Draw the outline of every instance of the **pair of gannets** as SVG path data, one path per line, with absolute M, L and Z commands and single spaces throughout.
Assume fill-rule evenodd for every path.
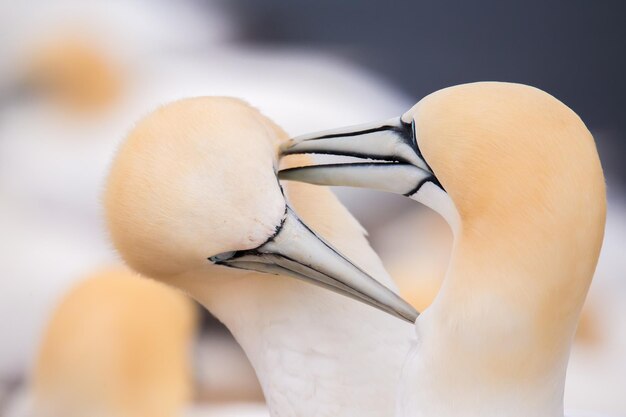
M 113 242 L 127 263 L 138 271 L 186 290 L 224 321 L 242 345 L 257 372 L 273 415 L 377 415 L 438 416 L 562 416 L 565 370 L 571 339 L 599 255 L 605 219 L 605 186 L 594 142 L 584 124 L 569 108 L 539 89 L 509 83 L 477 83 L 448 88 L 427 96 L 402 117 L 385 122 L 309 135 L 283 144 L 283 154 L 328 153 L 363 157 L 382 161 L 288 169 L 279 177 L 329 185 L 361 186 L 402 193 L 437 210 L 450 224 L 455 238 L 447 275 L 435 302 L 415 323 L 417 338 L 407 355 L 411 328 L 391 315 L 414 321 L 418 314 L 383 284 L 392 285 L 356 223 L 326 190 L 286 183 L 284 193 L 276 179 L 277 146 L 284 133 L 256 111 L 231 99 L 200 98 L 181 101 L 160 109 L 139 123 L 122 147 L 112 167 L 106 195 L 108 222 Z M 378 307 L 389 315 L 296 280 L 251 271 L 294 276 Z M 295 214 L 301 213 L 309 228 Z

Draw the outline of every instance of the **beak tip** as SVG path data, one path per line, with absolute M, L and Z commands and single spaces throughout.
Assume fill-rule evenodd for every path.
M 412 324 L 414 324 L 419 316 L 420 313 L 415 310 L 415 312 L 414 310 L 408 318 L 407 316 L 407 320 Z

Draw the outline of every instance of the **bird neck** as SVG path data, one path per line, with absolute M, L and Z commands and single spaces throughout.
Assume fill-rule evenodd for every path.
M 531 416 L 562 417 L 565 375 L 570 346 L 583 302 L 593 275 L 601 243 L 603 227 L 597 227 L 604 218 L 602 213 L 574 227 L 567 222 L 539 216 L 534 219 L 508 217 L 506 223 L 499 224 L 480 219 L 471 224 L 462 224 L 455 234 L 455 242 L 448 271 L 439 294 L 432 305 L 416 322 L 418 342 L 405 365 L 399 402 L 401 415 L 431 417 L 460 416 L 503 417 Z
M 314 417 L 332 415 L 387 417 L 394 414 L 397 384 L 413 331 L 411 325 L 370 307 L 315 286 L 292 278 L 237 271 L 239 275 L 220 279 L 211 284 L 212 290 L 207 292 L 206 277 L 197 277 L 198 288 L 190 288 L 190 292 L 229 329 L 245 352 L 257 374 L 272 416 Z

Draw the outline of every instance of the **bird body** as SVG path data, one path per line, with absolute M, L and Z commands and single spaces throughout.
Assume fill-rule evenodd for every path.
M 244 349 L 255 369 L 262 385 L 268 405 L 276 416 L 286 412 L 297 416 L 312 415 L 388 415 L 394 409 L 395 386 L 404 357 L 407 353 L 412 335 L 410 326 L 366 306 L 351 302 L 320 288 L 285 277 L 264 277 L 257 273 L 251 273 L 239 282 L 225 282 L 217 294 L 202 303 L 227 326 Z M 375 253 L 368 244 L 363 230 L 330 190 L 316 188 L 307 184 L 291 184 L 285 187 L 285 192 L 294 208 L 308 224 L 347 256 L 388 286 L 395 287 Z
M 31 361 L 48 313 L 62 294 L 79 278 L 93 269 L 116 261 L 109 247 L 101 218 L 101 192 L 108 167 L 120 140 L 138 119 L 155 106 L 191 95 L 238 95 L 256 103 L 290 129 L 310 129 L 372 117 L 379 106 L 396 109 L 405 107 L 404 97 L 391 91 L 379 80 L 329 56 L 270 50 L 259 53 L 226 40 L 235 23 L 208 4 L 196 10 L 196 4 L 157 4 L 140 0 L 113 5 L 106 1 L 92 2 L 64 0 L 62 6 L 29 1 L 16 5 L 7 3 L 0 18 L 10 32 L 0 43 L 0 53 L 7 64 L 0 75 L 0 197 L 3 205 L 2 230 L 9 230 L 0 241 L 5 258 L 1 271 L 25 285 L 7 285 L 0 291 L 4 315 L 0 313 L 0 332 L 14 334 L 13 343 L 0 346 L 0 378 L 18 381 L 31 365 Z M 31 47 L 29 55 L 42 49 L 60 54 L 53 57 L 38 56 L 34 82 L 42 84 L 37 75 L 44 71 L 59 75 L 47 84 L 66 81 L 62 75 L 69 75 L 74 81 L 57 85 L 24 100 L 10 101 L 3 95 L 19 75 L 3 71 L 21 62 L 21 54 L 3 51 Z M 103 63 L 97 72 L 110 73 L 110 90 L 90 81 L 92 64 Z M 95 99 L 94 105 L 79 111 L 72 105 L 75 94 L 80 99 L 84 94 Z M 334 95 L 321 94 L 321 86 L 333 85 Z M 375 103 L 362 98 L 373 93 L 379 98 Z M 19 323 L 9 318 L 16 312 L 23 318 Z M 87 65 L 65 68 L 72 63 L 81 64 L 85 58 Z M 312 117 L 296 117 L 300 111 L 308 112 Z M 33 252 L 38 253 L 38 262 L 31 262 Z M 297 97 L 299 101 L 298 111 L 292 104 Z M 65 48 L 54 46 L 66 40 Z M 13 43 L 12 48 L 5 48 L 5 42 Z M 76 59 L 64 60 L 65 53 Z M 87 59 L 95 53 L 95 63 Z M 337 113 L 332 107 L 344 109 Z
M 239 259 L 244 268 L 251 252 L 253 266 L 263 264 L 265 257 L 281 257 L 280 253 L 263 255 L 264 242 L 278 242 L 287 223 L 284 198 L 275 176 L 278 144 L 287 137 L 285 133 L 257 111 L 237 100 L 224 98 L 196 98 L 176 102 L 158 110 L 139 123 L 122 146 L 113 164 L 105 198 L 109 228 L 115 245 L 127 263 L 137 270 L 183 289 L 204 305 L 229 328 L 248 356 L 259 378 L 271 414 L 278 416 L 319 416 L 330 415 L 385 416 L 392 414 L 395 402 L 395 385 L 412 336 L 411 326 L 381 312 L 293 278 L 221 266 L 219 262 Z M 367 240 L 364 231 L 330 191 L 302 184 L 291 184 L 284 191 L 290 205 L 323 238 L 383 283 L 393 285 Z M 303 256 L 307 264 L 313 265 L 318 254 L 314 243 Z M 307 238 L 290 230 L 290 247 Z
M 432 306 L 415 325 L 421 344 L 403 372 L 413 389 L 405 397 L 405 415 L 458 415 L 461 409 L 466 415 L 563 416 L 563 392 L 569 351 L 581 308 L 597 263 L 603 235 L 606 209 L 604 179 L 591 134 L 573 112 L 550 96 L 538 90 L 516 85 L 491 85 L 442 90 L 424 99 L 419 106 L 417 124 L 420 128 L 422 152 L 455 203 L 461 222 L 455 233 L 455 243 L 443 288 Z M 454 154 L 463 152 L 469 136 L 480 136 L 479 149 L 471 149 L 474 160 Z M 452 173 L 452 160 L 464 175 L 463 179 Z M 447 146 L 436 146 L 430 138 L 443 141 Z M 443 400 L 453 397 L 455 405 L 450 407 Z M 479 161 L 480 157 L 489 158 L 489 163 Z M 444 369 L 455 369 L 452 376 Z M 441 402 L 433 401 L 438 392 Z
M 435 209 L 449 222 L 455 239 L 445 279 L 432 305 L 416 321 L 417 340 L 404 366 L 398 400 L 398 415 L 415 417 L 496 416 L 529 416 L 562 417 L 565 373 L 571 343 L 581 309 L 595 269 L 603 237 L 606 209 L 604 177 L 592 136 L 575 113 L 553 97 L 533 87 L 506 83 L 476 83 L 447 88 L 427 96 L 400 118 L 376 124 L 335 130 L 296 138 L 284 146 L 285 155 L 314 152 L 363 155 L 388 162 L 306 167 L 287 170 L 281 177 L 329 185 L 358 185 L 402 193 Z

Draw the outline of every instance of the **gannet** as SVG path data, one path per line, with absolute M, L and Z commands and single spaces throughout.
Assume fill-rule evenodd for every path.
M 39 63 L 68 64 L 59 56 L 42 61 L 36 52 L 69 41 L 68 49 L 52 48 L 57 51 L 89 47 L 87 54 L 98 54 L 96 60 L 104 64 L 101 69 L 113 80 L 111 100 L 104 100 L 89 111 L 78 111 L 62 98 L 86 95 L 100 97 L 96 91 L 65 91 L 50 79 L 46 86 L 61 94 L 43 94 L 30 90 L 30 99 L 8 101 L 0 97 L 0 201 L 2 206 L 0 246 L 4 259 L 0 273 L 13 278 L 0 288 L 0 333 L 14 335 L 11 344 L 0 344 L 0 393 L 5 381 L 19 380 L 29 367 L 48 313 L 62 294 L 79 278 L 95 268 L 115 261 L 103 233 L 100 198 L 104 176 L 118 142 L 139 118 L 158 105 L 192 95 L 235 95 L 252 102 L 280 124 L 296 133 L 372 119 L 384 109 L 401 110 L 411 102 L 379 78 L 333 55 L 311 51 L 297 51 L 240 44 L 235 34 L 243 28 L 240 22 L 213 2 L 199 4 L 195 1 L 159 2 L 141 0 L 109 1 L 58 0 L 54 2 L 26 1 L 2 3 L 0 13 L 3 35 L 0 40 L 0 96 L 15 80 L 25 80 L 18 72 L 28 65 L 27 58 L 35 57 Z M 210 374 L 198 378 L 215 381 L 218 370 L 206 368 Z M 63 70 L 40 64 L 35 72 Z M 377 101 L 365 100 L 371 95 L 377 96 Z M 32 253 L 37 253 L 37 262 L 32 262 Z M 98 87 L 87 83 L 78 86 Z
M 53 311 L 39 347 L 28 390 L 22 397 L 22 404 L 14 403 L 7 415 L 13 417 L 78 417 L 91 416 L 114 417 L 172 417 L 182 414 L 191 398 L 192 382 L 190 349 L 196 327 L 196 310 L 190 299 L 179 292 L 164 285 L 142 277 L 124 268 L 117 266 L 91 273 L 65 294 L 60 303 Z
M 401 117 L 383 122 L 301 136 L 285 144 L 283 154 L 310 153 L 348 154 L 382 161 L 340 165 L 313 166 L 283 171 L 279 177 L 321 184 L 362 186 L 404 194 L 438 211 L 448 221 L 454 236 L 452 254 L 442 287 L 432 305 L 416 320 L 417 341 L 404 366 L 398 401 L 398 416 L 536 416 L 563 417 L 563 392 L 569 351 L 579 314 L 596 266 L 604 232 L 606 205 L 604 177 L 592 135 L 574 112 L 551 95 L 532 87 L 510 83 L 482 82 L 446 88 L 424 98 Z
M 272 416 L 315 416 L 330 415 L 387 416 L 393 414 L 396 384 L 412 335 L 411 326 L 394 316 L 413 322 L 417 312 L 393 293 L 393 283 L 367 241 L 363 230 L 330 191 L 302 184 L 282 189 L 276 177 L 279 141 L 286 139 L 286 134 L 257 111 L 237 99 L 202 97 L 178 101 L 156 110 L 138 123 L 121 147 L 113 162 L 105 194 L 105 209 L 112 242 L 128 265 L 142 274 L 183 289 L 199 301 L 229 328 L 248 356 L 258 376 Z M 312 282 L 362 301 L 349 300 L 302 280 Z M 375 305 L 386 312 L 371 308 L 364 303 Z M 351 264 L 339 251 L 355 261 Z

